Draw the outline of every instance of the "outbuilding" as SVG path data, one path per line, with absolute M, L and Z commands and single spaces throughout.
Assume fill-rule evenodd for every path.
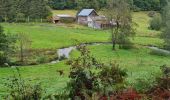
M 61 14 L 63 15 L 57 15 L 53 16 L 53 23 L 56 23 L 54 24 L 59 23 L 71 23 L 75 22 L 76 18 L 73 16 L 65 14 Z
M 88 27 L 90 27 L 96 29 L 107 29 L 111 27 L 111 23 L 109 22 L 105 16 L 98 16 L 94 17 L 88 17 Z
M 97 12 L 93 9 L 83 9 L 78 13 L 77 18 L 78 24 L 88 25 L 88 17 L 93 17 L 98 16 Z

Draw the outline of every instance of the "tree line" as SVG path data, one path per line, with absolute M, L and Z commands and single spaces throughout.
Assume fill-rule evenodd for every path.
M 51 13 L 50 10 L 51 9 L 47 6 L 47 2 L 44 0 L 0 0 L 0 21 L 10 22 L 14 22 L 29 21 L 32 19 L 44 19 Z
M 107 0 L 49 0 L 48 4 L 49 4 L 51 8 L 56 9 L 74 9 L 89 8 L 101 9 L 107 6 Z M 131 8 L 133 8 L 133 10 L 139 11 L 137 10 L 148 11 L 152 10 L 156 11 L 160 11 L 162 8 L 163 7 L 167 4 L 167 0 L 126 0 L 131 4 Z

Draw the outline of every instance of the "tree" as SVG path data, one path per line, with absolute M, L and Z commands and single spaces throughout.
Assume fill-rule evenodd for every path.
M 19 49 L 20 54 L 19 52 L 20 60 L 20 62 L 23 64 L 25 61 L 25 57 L 29 55 L 28 54 L 27 52 L 29 48 L 30 50 L 31 42 L 31 41 L 28 35 L 24 33 L 19 33 L 18 36 L 18 40 L 19 46 L 18 45 Z
M 144 11 L 154 10 L 159 11 L 160 9 L 160 1 L 162 0 L 134 0 L 134 5 Z
M 5 64 L 6 63 L 10 62 L 9 61 L 9 54 L 14 50 L 14 46 L 15 40 L 12 36 L 8 35 L 5 34 L 3 30 L 2 26 L 0 26 L 0 66 Z
M 56 9 L 65 9 L 66 7 L 66 0 L 49 0 L 48 4 L 49 4 L 51 8 Z
M 152 20 L 150 22 L 150 28 L 154 30 L 158 30 L 159 31 L 161 29 L 162 25 L 162 19 L 160 15 L 155 15 L 157 16 L 154 16 Z
M 164 9 L 162 17 L 163 21 L 163 22 L 165 29 L 162 34 L 162 38 L 164 39 L 165 43 L 165 48 L 169 50 L 170 50 L 170 16 L 169 18 L 170 14 L 170 3 L 169 1 L 167 5 Z
M 46 18 L 47 16 L 51 14 L 50 10 L 45 1 L 46 0 L 31 0 L 30 2 L 29 17 L 35 19 Z
M 50 8 L 47 5 L 47 1 L 43 0 L 0 0 L 0 20 L 4 20 L 9 22 L 16 22 L 19 20 L 17 19 L 22 19 L 22 20 L 30 17 L 31 18 L 36 19 L 40 19 L 40 18 L 44 19 L 51 14 Z
M 88 9 L 92 8 L 98 10 L 99 8 L 99 4 L 98 0 L 77 0 L 75 1 L 77 5 L 77 9 L 78 9 L 81 10 L 79 9 L 90 8 Z
M 116 45 L 119 45 L 119 48 L 128 48 L 131 44 L 129 38 L 129 37 L 134 35 L 135 34 L 133 26 L 131 13 L 129 4 L 128 4 L 126 0 L 108 0 L 107 2 L 107 6 L 104 11 L 104 13 L 107 17 L 109 21 L 112 25 L 110 29 L 111 29 L 111 38 L 113 46 L 113 50 L 115 49 Z M 117 27 L 114 27 L 115 26 Z

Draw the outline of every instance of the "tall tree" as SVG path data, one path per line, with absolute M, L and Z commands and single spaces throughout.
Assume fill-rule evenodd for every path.
M 109 21 L 110 22 L 112 23 L 111 30 L 111 37 L 113 45 L 113 49 L 115 49 L 116 45 L 119 45 L 119 48 L 124 48 L 129 47 L 131 43 L 130 42 L 129 37 L 134 35 L 135 34 L 132 24 L 133 24 L 132 22 L 132 18 L 129 4 L 128 4 L 127 0 L 107 0 L 107 6 L 105 10 L 104 9 L 104 13 L 107 17 Z M 114 27 L 115 26 L 117 27 Z
M 3 30 L 2 26 L 0 26 L 0 65 L 4 65 L 4 63 L 8 63 L 9 61 L 8 57 L 9 59 L 9 54 L 15 49 L 13 49 L 15 41 L 14 38 L 13 39 L 10 35 L 6 35 Z

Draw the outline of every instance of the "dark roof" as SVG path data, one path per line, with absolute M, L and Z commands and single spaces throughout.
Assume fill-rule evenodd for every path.
M 97 12 L 93 9 L 83 9 L 83 11 L 82 9 L 78 15 L 79 16 L 88 16 L 94 11 L 95 12 Z M 96 14 L 97 14 L 98 13 L 96 13 Z

